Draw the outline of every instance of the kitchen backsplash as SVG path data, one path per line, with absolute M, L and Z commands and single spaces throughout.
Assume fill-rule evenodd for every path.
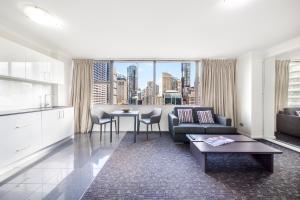
M 51 98 L 52 90 L 52 86 L 49 84 L 43 84 L 26 82 L 10 80 L 0 79 L 0 111 L 20 109 L 33 108 L 39 107 L 44 104 L 45 100 L 45 96 L 46 94 L 47 103 L 51 106 L 52 96 Z

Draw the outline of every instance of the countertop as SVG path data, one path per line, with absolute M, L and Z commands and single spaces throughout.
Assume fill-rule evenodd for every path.
M 69 108 L 72 106 L 51 106 L 53 107 L 37 108 L 22 109 L 14 110 L 0 111 L 0 116 L 12 115 L 19 114 L 29 113 L 36 112 L 46 111 L 51 110 L 67 108 Z

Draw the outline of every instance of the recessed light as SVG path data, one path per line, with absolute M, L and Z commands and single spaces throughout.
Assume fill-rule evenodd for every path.
M 45 10 L 36 6 L 30 5 L 26 5 L 24 8 L 24 13 L 28 18 L 37 23 L 45 26 L 57 28 L 62 28 L 62 21 Z

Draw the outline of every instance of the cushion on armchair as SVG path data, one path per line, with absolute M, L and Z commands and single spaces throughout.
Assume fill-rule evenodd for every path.
M 193 113 L 192 109 L 178 109 L 178 115 L 179 123 L 192 123 L 194 122 L 193 117 Z
M 198 120 L 200 124 L 213 124 L 215 123 L 213 117 L 212 112 L 209 110 L 205 110 L 207 111 L 197 111 Z

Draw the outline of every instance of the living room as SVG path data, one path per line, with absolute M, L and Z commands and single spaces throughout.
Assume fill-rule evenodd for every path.
M 300 199 L 300 36 L 300 0 L 215 0 L 161 1 L 129 0 L 95 1 L 46 0 L 40 1 L 0 0 L 0 119 L 2 139 L 0 143 L 0 199 L 232 199 Z

